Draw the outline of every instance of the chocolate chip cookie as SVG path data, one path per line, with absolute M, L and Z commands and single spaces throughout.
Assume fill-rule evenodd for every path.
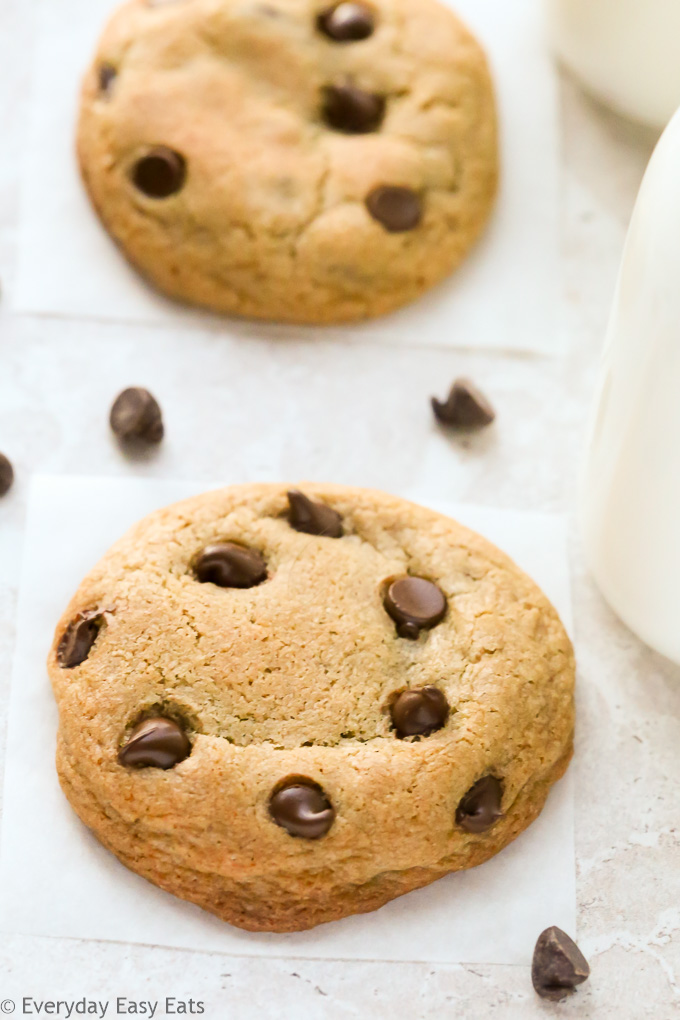
M 129 259 L 151 283 L 171 297 L 221 312 L 279 321 L 335 324 L 380 315 L 412 301 L 458 267 L 489 217 L 497 182 L 497 139 L 493 88 L 483 50 L 457 16 L 434 0 L 373 0 L 331 3 L 326 0 L 129 0 L 109 22 L 84 85 L 78 134 L 78 153 L 85 183 L 100 219 Z
M 379 907 L 392 898 L 494 856 L 536 818 L 572 752 L 574 664 L 570 643 L 554 609 L 531 581 L 491 544 L 444 516 L 380 492 L 311 483 L 291 492 L 281 485 L 240 486 L 206 494 L 153 514 L 124 537 L 86 578 L 59 623 L 48 665 L 60 713 L 57 765 L 62 787 L 78 815 L 122 862 L 154 883 L 238 926 L 255 931 L 290 932 Z

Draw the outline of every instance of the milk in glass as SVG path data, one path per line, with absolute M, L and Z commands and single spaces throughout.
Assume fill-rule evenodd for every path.
M 663 129 L 680 104 L 680 0 L 547 0 L 555 48 L 564 61 L 581 79 L 589 90 L 610 106 L 627 116 Z
M 607 600 L 628 625 L 648 644 L 680 664 L 680 110 L 659 142 L 646 174 L 630 227 L 605 349 L 603 370 L 587 457 L 582 506 L 582 517 L 588 563 Z

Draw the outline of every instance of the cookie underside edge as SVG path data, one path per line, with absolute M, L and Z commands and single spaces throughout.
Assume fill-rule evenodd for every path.
M 573 734 L 561 757 L 522 790 L 506 816 L 488 833 L 475 840 L 464 858 L 442 863 L 433 868 L 417 868 L 380 874 L 361 886 L 334 886 L 327 876 L 302 895 L 281 896 L 279 883 L 277 896 L 259 884 L 249 896 L 247 884 L 222 876 L 204 874 L 177 867 L 170 857 L 155 850 L 151 857 L 147 847 L 140 853 L 135 853 L 135 840 L 127 825 L 110 817 L 86 789 L 60 741 L 57 754 L 57 769 L 63 791 L 82 822 L 96 833 L 98 840 L 128 868 L 172 895 L 195 904 L 229 924 L 251 932 L 288 933 L 303 931 L 352 915 L 373 912 L 392 900 L 434 882 L 450 873 L 479 866 L 497 854 L 531 825 L 542 811 L 551 788 L 565 773 L 573 754 Z

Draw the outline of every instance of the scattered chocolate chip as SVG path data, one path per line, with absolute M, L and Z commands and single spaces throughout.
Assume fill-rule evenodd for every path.
M 117 76 L 117 71 L 115 67 L 108 63 L 104 63 L 99 66 L 98 73 L 98 77 L 99 89 L 103 94 L 108 95 Z
M 539 997 L 553 1001 L 561 1001 L 573 992 L 577 986 L 588 979 L 590 972 L 590 966 L 576 944 L 570 937 L 557 927 L 553 926 L 545 930 L 538 938 L 534 952 L 532 967 L 532 983 Z
M 391 582 L 384 597 L 385 610 L 397 624 L 397 631 L 402 638 L 417 639 L 421 630 L 432 628 L 442 620 L 447 610 L 446 598 L 440 588 L 432 582 L 420 577 L 407 576 Z
M 211 583 L 224 588 L 248 589 L 261 584 L 267 577 L 267 568 L 261 553 L 238 544 L 229 542 L 207 546 L 195 562 L 194 569 L 197 579 L 203 583 Z
M 495 412 L 492 406 L 484 395 L 470 380 L 462 379 L 455 380 L 446 402 L 441 402 L 436 398 L 432 398 L 432 406 L 436 419 L 440 424 L 457 428 L 482 428 L 492 423 L 495 418 Z
M 364 40 L 373 34 L 375 27 L 375 19 L 373 11 L 366 4 L 353 2 L 340 2 L 323 11 L 319 16 L 317 21 L 318 29 L 336 42 L 351 42 Z
M 330 829 L 335 818 L 335 810 L 320 786 L 312 781 L 302 777 L 292 777 L 276 789 L 269 800 L 269 812 L 276 824 L 284 828 L 290 835 L 307 839 L 318 839 L 325 835 Z
M 486 776 L 473 785 L 461 800 L 456 812 L 456 822 L 463 829 L 468 832 L 477 834 L 485 832 L 495 824 L 503 815 L 501 807 L 503 789 L 502 784 L 498 779 L 492 776 Z
M 12 464 L 6 456 L 0 453 L 0 497 L 5 495 L 11 489 L 14 479 L 14 472 Z
M 343 534 L 342 518 L 338 512 L 324 504 L 314 502 L 297 490 L 288 491 L 289 509 L 289 521 L 292 528 L 297 531 L 308 534 L 334 538 L 341 538 Z
M 413 229 L 419 225 L 422 219 L 422 204 L 420 196 L 410 188 L 399 186 L 379 186 L 370 193 L 366 200 L 366 205 L 370 215 L 384 227 L 388 232 L 395 233 L 405 232 Z
M 191 744 L 184 730 L 173 720 L 163 717 L 147 718 L 136 725 L 118 755 L 119 762 L 123 765 L 134 767 L 151 767 L 168 770 L 186 759 L 191 754 Z
M 399 737 L 422 735 L 428 735 L 444 726 L 449 714 L 449 707 L 447 699 L 441 690 L 433 686 L 427 686 L 423 688 L 407 690 L 400 693 L 391 706 L 391 715 L 393 723 Z
M 343 83 L 325 87 L 323 91 L 323 100 L 322 115 L 326 124 L 335 130 L 350 134 L 361 134 L 377 131 L 383 121 L 387 102 L 383 96 L 362 90 L 349 83 Z
M 138 387 L 125 389 L 116 399 L 110 413 L 110 425 L 116 436 L 123 441 L 137 440 L 147 443 L 160 443 L 164 434 L 164 428 L 160 406 L 148 390 Z
M 136 187 L 148 197 L 155 199 L 165 199 L 179 192 L 185 184 L 187 173 L 186 161 L 182 155 L 164 146 L 159 146 L 150 151 L 136 162 L 132 171 L 132 180 Z
M 57 650 L 58 663 L 62 668 L 71 669 L 81 664 L 87 659 L 101 629 L 104 619 L 103 614 L 96 612 L 81 613 L 70 623 L 60 641 Z

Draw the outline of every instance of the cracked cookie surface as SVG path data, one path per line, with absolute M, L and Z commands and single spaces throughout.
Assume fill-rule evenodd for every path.
M 413 300 L 458 267 L 488 219 L 497 183 L 497 142 L 493 89 L 483 51 L 459 19 L 435 0 L 376 0 L 369 5 L 305 0 L 131 0 L 116 13 L 106 29 L 83 87 L 77 149 L 84 180 L 100 219 L 132 263 L 157 288 L 175 298 L 224 313 L 282 321 L 337 323 L 381 315 Z M 340 39 L 350 9 L 367 12 L 367 33 Z
M 282 485 L 248 485 L 209 493 L 153 514 L 118 542 L 86 578 L 59 623 L 48 666 L 60 713 L 57 761 L 62 788 L 80 817 L 127 866 L 163 888 L 247 930 L 292 931 L 379 907 L 393 898 L 445 875 L 484 862 L 517 836 L 539 814 L 551 785 L 566 769 L 572 749 L 574 664 L 570 642 L 551 604 L 505 554 L 454 521 L 390 495 L 356 488 L 311 484 L 290 495 Z

